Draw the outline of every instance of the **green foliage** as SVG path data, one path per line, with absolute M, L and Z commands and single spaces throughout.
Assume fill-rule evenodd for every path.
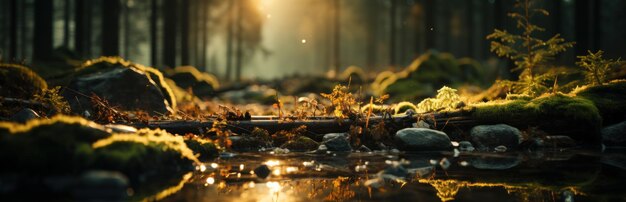
M 545 29 L 536 25 L 531 22 L 531 18 L 536 15 L 549 15 L 548 11 L 540 8 L 535 8 L 536 2 L 529 0 L 518 0 L 515 7 L 522 10 L 520 12 L 507 14 L 516 21 L 518 29 L 521 29 L 522 34 L 516 34 L 510 33 L 505 30 L 496 30 L 486 38 L 491 40 L 491 51 L 495 53 L 499 56 L 513 60 L 516 67 L 512 71 L 521 71 L 519 81 L 506 83 L 512 86 L 515 93 L 527 94 L 533 96 L 540 94 L 548 89 L 544 83 L 548 76 L 544 75 L 539 75 L 533 72 L 536 68 L 546 67 L 551 60 L 558 54 L 573 46 L 574 42 L 567 42 L 557 34 L 546 40 L 540 39 L 535 36 L 537 32 L 545 31 Z
M 610 59 L 604 59 L 602 55 L 604 53 L 601 49 L 595 53 L 588 51 L 589 54 L 584 56 L 577 56 L 580 60 L 576 64 L 584 69 L 587 82 L 592 85 L 602 85 L 606 82 L 606 78 L 608 73 L 612 67 L 617 65 L 620 63 L 619 58 L 617 61 Z
M 448 109 L 455 109 L 461 102 L 460 96 L 455 92 L 458 90 L 444 86 L 436 92 L 438 92 L 436 98 L 428 98 L 421 101 L 417 106 L 418 112 L 421 113 Z
M 48 88 L 44 89 L 43 90 L 41 94 L 35 94 L 34 96 L 34 100 L 48 105 L 53 109 L 59 113 L 65 114 L 69 114 L 71 110 L 69 105 L 68 103 L 63 96 L 59 95 L 59 93 L 61 88 L 62 87 L 58 86 L 53 88 L 47 89 Z

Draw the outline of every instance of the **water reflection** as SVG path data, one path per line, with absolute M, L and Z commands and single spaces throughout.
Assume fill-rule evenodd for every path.
M 415 199 L 422 201 L 448 201 L 452 200 L 479 201 L 491 200 L 500 201 L 520 201 L 588 199 L 593 200 L 601 196 L 608 196 L 623 200 L 626 195 L 623 188 L 607 193 L 601 193 L 597 187 L 602 184 L 624 185 L 625 175 L 620 173 L 615 179 L 607 179 L 607 175 L 624 172 L 624 168 L 602 163 L 607 154 L 579 153 L 569 155 L 546 153 L 540 156 L 521 153 L 493 154 L 467 153 L 455 154 L 451 153 L 402 154 L 373 153 L 369 154 L 329 155 L 296 154 L 282 155 L 260 154 L 241 154 L 229 159 L 220 159 L 205 164 L 210 166 L 205 169 L 199 168 L 178 192 L 163 199 L 174 201 L 369 201 Z M 258 177 L 252 170 L 263 165 L 267 166 L 272 174 L 265 178 Z M 611 154 L 623 159 L 626 154 Z M 570 156 L 567 158 L 554 158 L 557 156 Z

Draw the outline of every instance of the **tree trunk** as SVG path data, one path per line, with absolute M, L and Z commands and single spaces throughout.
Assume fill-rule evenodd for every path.
M 425 28 L 426 36 L 425 40 L 426 44 L 426 49 L 431 49 L 435 48 L 436 44 L 436 36 L 437 36 L 434 30 L 436 19 L 435 20 L 436 12 L 436 0 L 425 0 L 424 4 L 425 18 Z
M 119 46 L 120 12 L 121 6 L 119 1 L 108 1 L 102 3 L 102 39 L 102 56 L 119 56 Z
M 52 54 L 53 48 L 53 28 L 52 24 L 53 14 L 53 2 L 50 0 L 35 0 L 34 5 L 34 21 L 33 52 L 33 61 L 44 61 L 50 59 Z
M 157 35 L 158 29 L 158 4 L 157 0 L 151 0 L 151 4 L 150 25 L 150 42 L 151 46 L 150 47 L 151 65 L 154 66 L 158 66 L 158 33 Z
M 236 47 L 235 74 L 235 79 L 237 82 L 241 81 L 242 62 L 243 58 L 242 42 L 243 29 L 242 25 L 243 17 L 243 11 L 242 7 L 243 7 L 244 0 L 239 0 L 238 3 L 237 8 L 236 29 L 237 27 L 236 36 Z
M 177 0 L 164 0 L 162 8 L 163 20 L 163 47 L 162 51 L 163 55 L 163 63 L 165 66 L 173 68 L 176 67 L 176 62 L 177 50 L 176 52 L 177 45 L 176 40 L 177 42 L 177 20 Z
M 9 47 L 8 56 L 9 60 L 13 59 L 17 59 L 18 28 L 18 14 L 17 16 L 18 8 L 18 4 L 17 0 L 12 0 L 8 3 L 10 3 L 9 8 L 10 21 L 9 30 Z
M 334 67 L 335 75 L 338 75 L 341 67 L 341 60 L 340 62 L 341 56 L 340 52 L 341 42 L 341 35 L 340 37 L 341 29 L 340 23 L 341 11 L 341 0 L 335 0 L 334 5 L 334 42 L 333 47 L 334 51 L 333 62 Z
M 397 66 L 396 57 L 396 30 L 397 6 L 397 0 L 389 0 L 391 1 L 390 16 L 389 15 L 390 22 L 389 49 L 389 64 L 393 67 Z
M 74 49 L 77 55 L 82 58 L 82 57 L 86 56 L 85 51 L 86 50 L 85 43 L 85 39 L 89 37 L 85 37 L 85 31 L 86 27 L 88 29 L 85 25 L 85 7 L 84 0 L 75 0 L 74 15 L 75 28 L 74 29 Z
M 598 15 L 599 17 L 599 3 L 596 1 L 580 0 L 576 0 L 575 5 L 575 23 L 576 43 L 575 49 L 576 55 L 587 55 L 587 50 L 594 51 L 598 50 L 597 41 L 596 41 L 599 36 Z
M 201 56 L 201 63 L 204 68 L 205 66 L 205 72 L 209 69 L 211 70 L 211 73 L 215 74 L 215 69 L 209 67 L 208 63 L 207 62 L 207 46 L 209 45 L 208 36 L 208 25 L 210 14 L 209 16 L 211 2 L 209 1 L 211 0 L 202 0 L 203 2 L 202 7 L 203 13 L 201 30 L 202 29 Z
M 63 46 L 68 49 L 69 49 L 70 39 L 70 21 L 71 9 L 70 0 L 64 0 L 64 15 L 63 34 Z
M 226 67 L 225 80 L 230 82 L 232 69 L 233 68 L 232 61 L 233 44 L 234 25 L 234 0 L 230 0 L 232 1 L 229 1 L 228 22 L 227 28 L 228 33 L 227 40 Z
M 181 6 L 180 20 L 181 26 L 181 59 L 181 65 L 190 65 L 189 60 L 189 22 L 190 21 L 189 16 L 189 0 L 181 0 L 182 5 Z

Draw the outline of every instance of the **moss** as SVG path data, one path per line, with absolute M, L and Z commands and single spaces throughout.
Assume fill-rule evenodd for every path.
M 289 141 L 280 146 L 282 147 L 280 148 L 285 148 L 290 150 L 291 151 L 311 151 L 317 149 L 319 145 L 320 144 L 310 138 L 304 136 L 300 136 L 294 140 Z
M 104 70 L 110 68 L 132 68 L 144 73 L 144 74 L 158 85 L 161 91 L 164 95 L 170 106 L 175 111 L 177 104 L 175 95 L 173 91 L 169 85 L 165 80 L 164 76 L 160 71 L 154 68 L 145 66 L 127 61 L 120 57 L 108 57 L 104 56 L 102 57 L 86 61 L 77 68 L 74 77 L 90 74 L 96 73 Z
M 410 109 L 414 111 L 415 112 L 419 111 L 418 110 L 417 108 L 413 103 L 404 101 L 405 102 L 401 102 L 395 105 L 394 110 L 394 114 L 398 114 L 403 113 Z
M 182 67 L 177 67 L 173 70 L 170 70 L 168 74 L 171 79 L 175 81 L 177 85 L 184 89 L 191 88 L 195 95 L 202 97 L 212 96 L 215 92 L 220 86 L 218 79 L 214 76 L 205 72 L 198 71 L 195 67 L 191 66 L 180 66 Z
M 24 66 L 15 64 L 0 64 L 0 97 L 5 97 L 25 99 L 32 99 L 36 95 L 42 94 L 44 89 L 47 89 L 47 85 L 46 81 L 39 76 L 39 75 L 28 68 Z
M 199 154 L 198 160 L 205 161 L 210 160 L 218 156 L 219 152 L 216 146 L 212 141 L 199 138 L 200 137 L 190 137 L 192 138 L 185 137 L 184 141 L 188 148 L 189 147 L 194 153 Z
M 350 66 L 344 70 L 339 76 L 339 80 L 343 81 L 347 81 L 351 79 L 352 83 L 358 84 L 363 83 L 367 81 L 367 76 L 365 72 L 362 68 L 355 66 Z
M 620 122 L 626 120 L 626 80 L 619 80 L 610 82 L 608 84 L 590 87 L 584 87 L 574 92 L 577 97 L 581 97 L 592 101 L 598 109 L 603 118 L 603 125 L 609 125 Z
M 173 135 L 161 130 L 142 129 L 130 134 L 111 134 L 101 126 L 93 122 L 77 117 L 70 117 L 61 115 L 46 119 L 36 119 L 23 124 L 0 122 L 0 161 L 9 162 L 0 168 L 0 172 L 21 173 L 32 175 L 63 174 L 75 174 L 90 169 L 96 169 L 115 170 L 123 172 L 131 178 L 147 172 L 180 166 L 190 165 L 191 162 L 199 162 L 193 151 L 188 148 L 182 137 Z
M 597 133 L 602 123 L 602 119 L 595 105 L 590 101 L 582 98 L 570 96 L 562 94 L 555 94 L 536 98 L 532 100 L 514 100 L 498 101 L 471 105 L 475 108 L 472 113 L 472 117 L 482 122 L 499 123 L 504 123 L 515 126 L 520 127 L 539 126 L 540 128 L 551 129 L 572 130 L 576 129 L 578 134 L 572 134 L 572 138 L 583 141 L 597 142 Z

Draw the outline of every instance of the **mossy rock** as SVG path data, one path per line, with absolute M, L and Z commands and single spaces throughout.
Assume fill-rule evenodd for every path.
M 176 108 L 176 99 L 172 90 L 165 80 L 161 72 L 153 68 L 129 62 L 118 57 L 103 57 L 87 61 L 77 69 L 72 80 L 68 86 L 71 90 L 64 90 L 63 95 L 70 104 L 74 112 L 82 114 L 84 110 L 91 110 L 91 101 L 89 97 L 94 93 L 101 98 L 107 100 L 111 105 L 123 110 L 142 110 L 154 115 L 161 114 L 174 113 Z
M 366 82 L 367 80 L 367 75 L 363 69 L 357 66 L 350 66 L 344 70 L 338 77 L 339 81 L 346 82 L 351 81 L 351 83 L 356 84 L 361 84 Z
M 132 178 L 148 172 L 171 168 L 178 169 L 191 166 L 191 162 L 199 162 L 192 150 L 187 147 L 182 137 L 173 135 L 161 130 L 140 129 L 135 133 L 122 134 L 118 133 L 112 134 L 101 126 L 95 123 L 79 117 L 71 117 L 59 115 L 48 119 L 36 119 L 23 124 L 0 122 L 0 161 L 9 162 L 0 168 L 0 173 L 14 173 L 35 176 L 74 174 L 93 169 L 120 171 Z
M 34 98 L 34 95 L 41 95 L 47 87 L 46 81 L 40 77 L 37 73 L 24 66 L 15 64 L 6 64 L 2 63 L 0 66 L 0 97 L 6 97 L 24 99 L 30 99 Z
M 555 94 L 540 97 L 530 100 L 512 100 L 475 104 L 471 116 L 475 119 L 481 122 L 492 123 L 503 123 L 523 129 L 532 126 L 536 126 L 550 133 L 566 133 L 574 139 L 582 143 L 591 144 L 600 142 L 599 130 L 602 124 L 602 119 L 598 110 L 594 104 L 590 101 L 582 98 L 570 96 L 562 94 Z
M 303 136 L 299 136 L 301 137 L 298 137 L 294 140 L 289 141 L 280 146 L 282 147 L 280 148 L 285 148 L 290 150 L 291 151 L 295 151 L 299 152 L 310 151 L 314 150 L 318 148 L 320 144 L 310 138 Z
M 588 87 L 584 87 L 583 89 L 579 90 L 575 93 L 577 97 L 581 97 L 592 101 L 598 109 L 603 118 L 603 125 L 609 125 L 614 124 L 626 120 L 626 80 L 617 80 L 604 85 Z
M 220 86 L 218 79 L 214 76 L 205 72 L 201 72 L 192 66 L 181 66 L 176 68 L 169 73 L 169 78 L 175 81 L 178 86 L 184 89 L 191 88 L 196 96 L 203 97 L 212 97 L 216 91 Z
M 194 151 L 194 153 L 199 154 L 198 160 L 205 161 L 210 160 L 218 156 L 219 152 L 215 144 L 211 141 L 206 140 L 199 138 L 195 137 L 197 138 L 185 138 L 185 143 L 190 149 Z

